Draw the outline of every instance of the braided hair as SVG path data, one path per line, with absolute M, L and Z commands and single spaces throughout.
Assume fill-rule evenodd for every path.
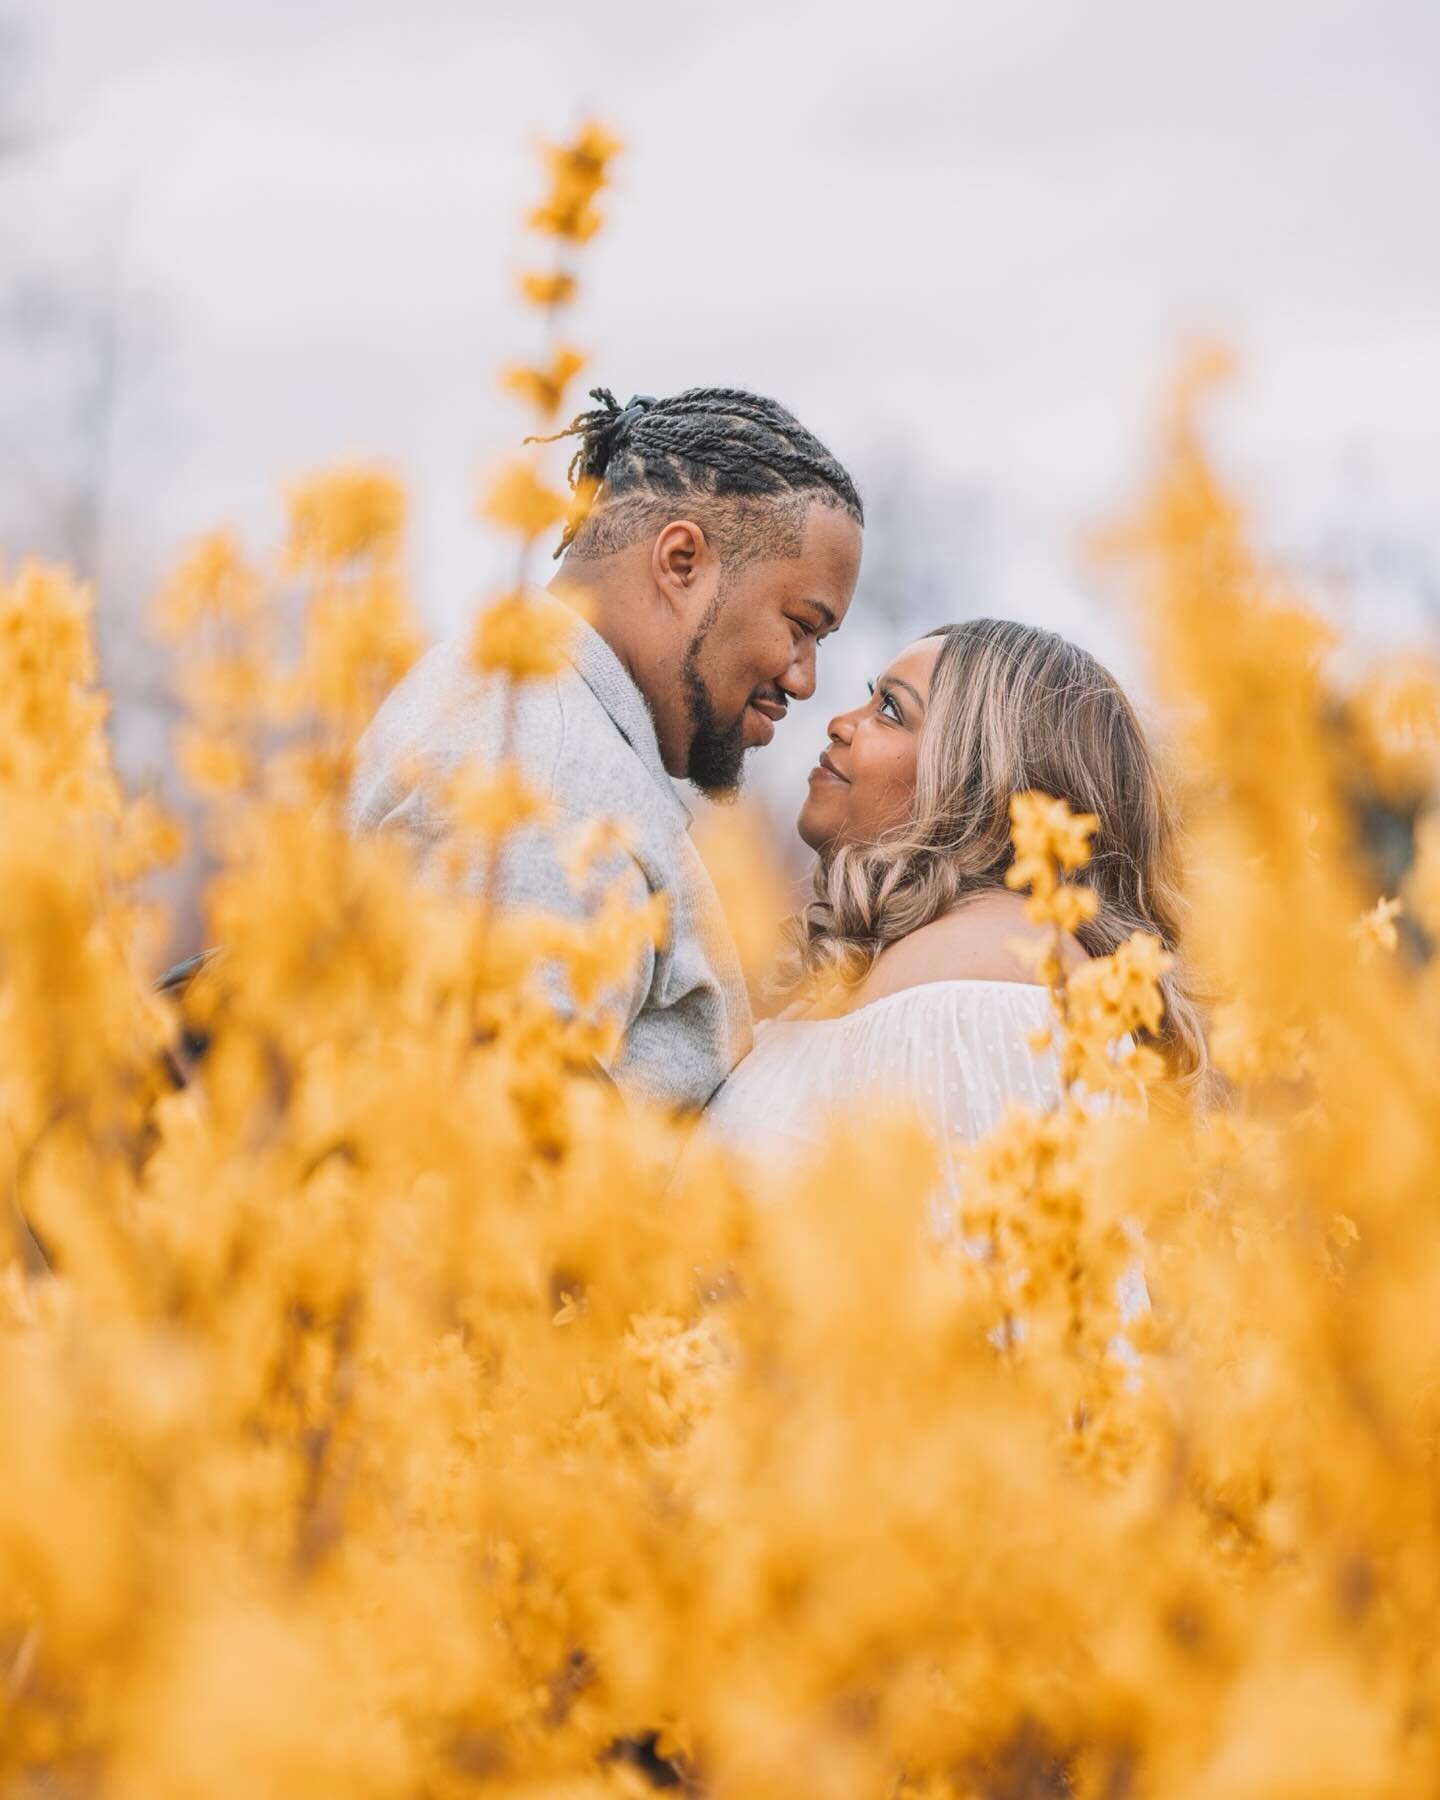
M 863 525 L 863 505 L 851 477 L 825 446 L 777 401 L 734 388 L 695 388 L 666 399 L 638 395 L 622 408 L 609 389 L 590 390 L 597 407 L 578 416 L 560 436 L 579 439 L 569 470 L 571 485 L 598 481 L 601 493 L 586 519 L 568 528 L 555 554 L 569 552 L 581 560 L 613 554 L 663 527 L 674 515 L 674 502 L 683 501 L 699 514 L 722 557 L 747 560 L 800 554 L 806 509 L 815 502 L 838 508 Z

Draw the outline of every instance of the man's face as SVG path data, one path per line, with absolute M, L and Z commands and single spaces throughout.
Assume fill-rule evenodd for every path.
M 686 774 L 703 792 L 729 794 L 740 785 L 745 751 L 768 744 L 791 699 L 804 701 L 814 693 L 817 644 L 844 621 L 859 572 L 862 536 L 859 525 L 844 511 L 817 503 L 807 509 L 800 555 L 723 567 L 715 596 L 686 646 L 681 671 L 692 734 Z

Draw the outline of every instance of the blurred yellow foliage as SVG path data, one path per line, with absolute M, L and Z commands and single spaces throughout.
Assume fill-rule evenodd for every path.
M 470 655 L 473 666 L 482 674 L 500 674 L 519 681 L 552 677 L 565 665 L 566 654 L 572 640 L 576 616 L 573 611 L 542 594 L 531 594 L 518 590 L 493 600 L 478 616 L 471 639 Z
M 295 568 L 325 571 L 337 569 L 360 556 L 384 563 L 394 555 L 404 529 L 406 503 L 403 488 L 385 471 L 359 468 L 338 470 L 293 487 L 288 494 L 290 533 L 286 554 Z
M 520 292 L 530 304 L 546 308 L 567 304 L 576 294 L 576 282 L 570 274 L 563 272 L 546 273 L 527 271 L 518 276 Z
M 530 463 L 513 460 L 501 468 L 493 478 L 482 502 L 482 516 L 491 522 L 528 540 L 533 540 L 564 521 L 569 511 L 569 498 L 565 493 L 542 480 Z
M 584 355 L 567 346 L 559 346 L 552 354 L 546 366 L 513 365 L 505 371 L 505 386 L 529 403 L 543 421 L 551 419 L 563 404 L 570 384 L 585 364 Z
M 937 1153 L 913 1120 L 856 1107 L 820 1156 L 782 1181 L 742 1170 L 702 1135 L 677 1166 L 685 1122 L 627 1107 L 595 1072 L 615 1025 L 554 1015 L 536 972 L 559 958 L 586 999 L 665 929 L 662 904 L 610 898 L 588 924 L 499 915 L 389 841 L 344 830 L 345 781 L 365 708 L 414 652 L 396 491 L 353 474 L 306 487 L 282 562 L 304 570 L 302 629 L 287 661 L 274 626 L 280 584 L 211 538 L 169 590 L 168 617 L 192 666 L 190 752 L 222 787 L 206 923 L 218 953 L 178 1004 L 151 996 L 138 878 L 174 841 L 152 807 L 127 801 L 109 765 L 84 592 L 32 565 L 0 584 L 0 1114 L 0 1789 L 132 1799 L 636 1795 L 647 1742 L 709 1796 L 1408 1798 L 1440 1781 L 1440 1338 L 1440 1098 L 1435 965 L 1360 956 L 1353 925 L 1374 891 L 1347 806 L 1356 766 L 1320 672 L 1320 631 L 1256 559 L 1205 457 L 1188 392 L 1131 530 L 1139 619 L 1178 727 L 1191 834 L 1191 958 L 1223 1005 L 1214 1036 L 1227 1090 L 1192 1102 L 1171 1091 L 1148 1051 L 1164 954 L 1144 937 L 1054 983 L 1064 1097 L 1051 1114 L 1013 1113 L 966 1157 L 959 1237 L 939 1240 L 926 1223 Z M 1088 851 L 1088 824 L 1035 796 L 1017 807 L 1018 879 L 1058 931 Z M 554 667 L 555 642 L 519 611 L 481 630 L 479 655 L 497 681 Z M 533 798 L 502 770 L 467 776 L 461 823 L 483 840 L 533 817 Z M 1425 931 L 1439 913 L 1433 814 L 1406 899 Z M 188 1086 L 170 1075 L 181 1019 L 209 1048 Z M 744 893 L 754 859 L 712 844 L 719 885 Z M 1138 1262 L 1149 1307 L 1122 1298 Z
M 592 201 L 609 180 L 609 166 L 624 146 L 596 123 L 585 125 L 570 144 L 545 149 L 550 176 L 550 189 L 545 199 L 530 215 L 531 228 L 541 233 L 579 246 L 589 241 L 603 222 Z

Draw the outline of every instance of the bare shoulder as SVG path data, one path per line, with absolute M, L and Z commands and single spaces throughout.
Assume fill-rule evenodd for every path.
M 899 991 L 939 981 L 965 980 L 1034 983 L 1034 969 L 1015 949 L 1016 942 L 1040 942 L 1048 933 L 1025 918 L 1022 898 L 1006 891 L 977 895 L 886 948 L 876 960 L 853 997 L 855 1007 Z M 1077 943 L 1067 939 L 1062 950 L 1067 966 L 1084 959 L 1085 953 Z

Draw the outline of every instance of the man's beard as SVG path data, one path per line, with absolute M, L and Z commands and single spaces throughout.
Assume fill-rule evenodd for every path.
M 743 777 L 745 711 L 728 727 L 719 723 L 696 661 L 705 634 L 702 629 L 688 644 L 681 671 L 685 689 L 686 705 L 693 732 L 686 769 L 687 778 L 712 800 L 734 799 L 739 790 Z

